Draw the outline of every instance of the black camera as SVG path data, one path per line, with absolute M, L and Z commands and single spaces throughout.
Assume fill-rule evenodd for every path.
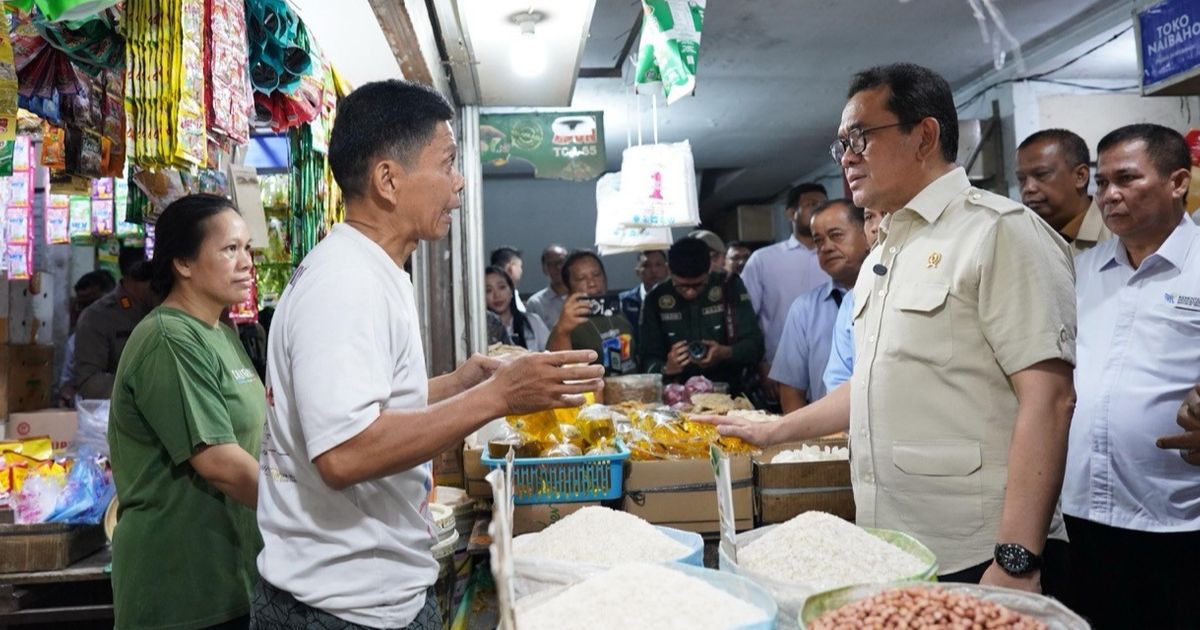
M 694 359 L 699 360 L 704 358 L 708 352 L 708 346 L 700 341 L 690 341 L 687 346 L 688 354 Z

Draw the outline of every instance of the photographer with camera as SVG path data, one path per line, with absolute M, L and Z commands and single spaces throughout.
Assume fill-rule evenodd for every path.
M 747 393 L 753 386 L 755 368 L 764 354 L 764 341 L 748 293 L 740 279 L 720 272 L 710 273 L 710 247 L 701 240 L 690 237 L 677 241 L 668 251 L 669 280 L 660 284 L 645 297 L 639 337 L 641 362 L 646 372 L 661 373 L 669 380 L 683 381 L 692 376 L 702 375 L 714 381 L 729 383 L 732 394 Z
M 592 251 L 580 250 L 570 254 L 563 263 L 561 274 L 570 294 L 551 333 L 546 348 L 551 351 L 588 349 L 596 351 L 598 358 L 596 362 L 604 366 L 607 375 L 633 374 L 637 372 L 637 358 L 633 336 L 633 326 L 622 313 L 617 298 L 607 294 L 607 276 L 600 258 Z

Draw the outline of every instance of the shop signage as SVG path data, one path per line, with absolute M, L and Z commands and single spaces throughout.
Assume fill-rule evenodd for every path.
M 1200 0 L 1165 0 L 1145 6 L 1137 12 L 1137 27 L 1142 76 L 1142 93 L 1156 93 L 1167 82 L 1172 85 L 1182 79 L 1191 77 L 1200 66 Z
M 603 122 L 603 112 L 530 112 L 524 113 L 486 114 L 480 116 L 481 161 L 500 167 L 515 159 L 531 164 L 537 178 L 560 179 L 575 181 L 593 180 L 605 172 L 606 162 Z

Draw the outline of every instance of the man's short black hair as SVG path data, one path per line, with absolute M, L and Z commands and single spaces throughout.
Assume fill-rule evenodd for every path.
M 328 160 L 334 177 L 346 198 L 361 197 L 367 193 L 371 168 L 378 160 L 386 158 L 408 165 L 412 164 L 432 137 L 438 124 L 453 119 L 454 111 L 445 98 L 431 88 L 423 85 L 393 79 L 363 84 L 340 101 L 328 148 Z
M 602 261 L 596 253 L 589 250 L 575 250 L 568 255 L 563 264 L 561 271 L 562 280 L 564 285 L 571 289 L 570 274 L 572 267 L 581 260 L 588 259 L 594 260 L 599 267 L 603 276 L 607 279 L 606 272 Z
M 565 247 L 559 244 L 551 244 L 544 249 L 541 255 L 540 260 L 542 264 L 546 264 L 547 258 L 554 250 L 559 249 L 563 250 L 565 252 L 567 251 Z
M 1185 139 L 1179 132 L 1161 125 L 1149 123 L 1141 123 L 1121 127 L 1109 133 L 1102 138 L 1098 146 L 1098 155 L 1120 144 L 1141 140 L 1145 142 L 1147 147 L 1146 152 L 1160 175 L 1165 178 L 1175 171 L 1181 169 L 1187 170 L 1191 168 L 1191 156 Z
M 145 248 L 121 246 L 118 256 L 118 266 L 123 280 L 127 278 L 133 281 L 144 282 L 149 281 L 152 274 L 150 266 L 145 256 Z
M 747 249 L 747 250 L 752 249 L 749 244 L 742 241 L 734 240 L 736 241 L 730 241 L 727 245 L 727 250 L 736 248 Z
M 492 251 L 490 255 L 490 265 L 503 268 L 515 259 L 522 259 L 522 251 L 509 246 L 502 246 Z
M 693 237 L 685 237 L 675 242 L 668 251 L 668 266 L 671 274 L 684 278 L 694 278 L 708 275 L 711 265 L 711 250 L 705 242 Z
M 811 218 L 815 219 L 820 214 L 825 211 L 835 207 L 840 207 L 849 221 L 861 228 L 865 223 L 865 216 L 864 209 L 855 205 L 852 200 L 846 198 L 830 199 L 814 209 L 811 214 Z
M 957 157 L 958 143 L 958 119 L 952 92 L 948 83 L 941 75 L 928 68 L 910 63 L 897 63 L 888 65 L 877 66 L 861 71 L 853 77 L 847 97 L 851 98 L 860 92 L 886 86 L 890 91 L 886 107 L 904 124 L 899 127 L 906 134 L 911 132 L 916 123 L 930 117 L 935 118 L 940 124 L 940 143 L 943 157 L 947 162 L 954 163 Z
M 653 254 L 657 254 L 663 257 L 664 262 L 666 261 L 668 255 L 666 250 L 646 250 L 642 251 L 639 251 L 637 255 L 637 259 L 639 263 L 649 258 L 649 256 Z
M 85 291 L 92 290 L 96 290 L 102 293 L 107 293 L 114 289 L 116 285 L 116 281 L 109 271 L 103 269 L 92 271 L 84 274 L 78 279 L 74 286 L 76 294 Z
M 1044 142 L 1056 144 L 1069 161 L 1069 166 L 1073 168 L 1081 164 L 1090 164 L 1090 153 L 1086 142 L 1077 134 L 1069 130 L 1058 128 L 1052 128 L 1038 131 L 1032 134 L 1020 143 L 1018 151 L 1025 149 L 1035 144 Z
M 788 192 L 785 208 L 798 208 L 800 198 L 803 194 L 812 193 L 819 193 L 824 196 L 828 197 L 827 191 L 823 185 L 813 182 L 799 184 L 793 188 Z

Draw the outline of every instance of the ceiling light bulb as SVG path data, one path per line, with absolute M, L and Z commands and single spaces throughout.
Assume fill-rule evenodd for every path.
M 535 33 L 535 27 L 536 19 L 520 20 L 521 33 L 513 44 L 511 51 L 511 61 L 513 70 L 517 75 L 528 78 L 535 77 L 543 73 L 546 67 L 546 52 L 543 44 Z

